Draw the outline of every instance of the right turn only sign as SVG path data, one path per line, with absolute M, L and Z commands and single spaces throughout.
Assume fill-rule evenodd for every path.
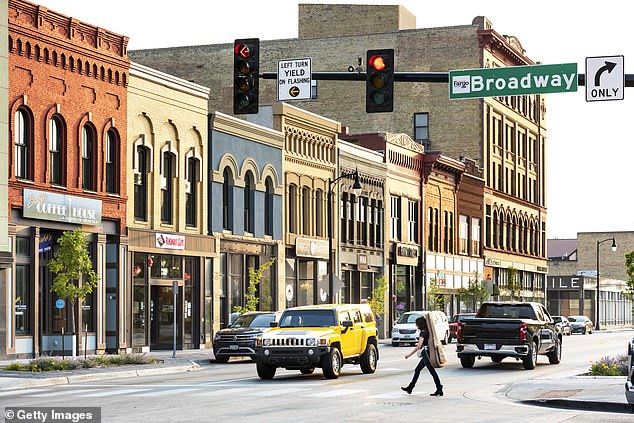
M 586 64 L 585 82 L 586 92 L 586 101 L 600 101 L 623 100 L 625 80 L 624 71 L 624 56 L 619 56 L 586 57 Z

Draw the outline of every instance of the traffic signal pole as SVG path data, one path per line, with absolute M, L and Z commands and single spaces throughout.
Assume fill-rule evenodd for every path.
M 445 83 L 449 82 L 449 72 L 394 72 L 394 80 L 398 82 L 420 82 Z M 366 81 L 366 72 L 312 72 L 312 79 L 319 80 L 342 81 Z M 634 87 L 634 74 L 625 74 L 625 87 Z M 277 72 L 265 72 L 260 74 L 260 78 L 265 79 L 277 79 Z M 585 74 L 578 74 L 578 86 L 585 86 Z

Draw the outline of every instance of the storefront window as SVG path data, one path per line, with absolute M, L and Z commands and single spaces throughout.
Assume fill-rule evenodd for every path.
M 231 254 L 230 259 L 229 279 L 230 287 L 230 296 L 231 300 L 229 312 L 230 312 L 230 324 L 237 317 L 238 313 L 235 312 L 235 306 L 243 306 L 243 298 L 244 294 L 243 287 L 244 274 L 243 261 L 243 256 L 240 254 Z
M 341 278 L 343 286 L 340 291 L 341 298 L 340 301 L 342 304 L 346 304 L 350 302 L 350 287 L 351 271 L 344 270 L 340 273 L 342 274 Z
M 286 301 L 286 308 L 288 308 L 296 306 L 295 286 L 296 270 L 296 260 L 288 258 L 286 260 L 286 265 L 285 269 L 286 279 L 285 295 Z
M 15 303 L 15 331 L 16 335 L 26 335 L 30 334 L 30 313 L 31 311 L 29 306 L 30 302 L 30 265 L 16 265 L 16 280 Z
M 310 305 L 314 305 L 314 298 L 313 294 L 314 290 L 314 261 L 299 261 L 298 266 L 298 286 L 299 286 L 297 298 L 298 302 L 297 306 Z
M 396 296 L 396 314 L 395 318 L 398 319 L 401 314 L 409 310 L 409 298 L 407 286 L 408 285 L 407 274 L 407 267 L 400 265 L 395 266 L 396 272 L 396 284 L 395 288 Z
M 90 294 L 89 293 L 81 303 L 82 313 L 82 327 L 76 329 L 81 332 L 86 331 L 90 332 L 94 331 L 94 320 L 93 305 L 94 301 L 95 291 Z
M 276 309 L 274 299 L 274 287 L 273 283 L 274 277 L 274 265 L 267 269 L 262 272 L 262 277 L 260 282 L 259 291 L 259 309 L 263 311 L 273 311 Z
M 182 279 L 183 276 L 182 271 L 182 259 L 180 256 L 162 255 L 150 255 L 147 262 L 150 269 L 150 274 L 152 278 L 173 279 Z
M 361 282 L 361 300 L 368 299 L 370 298 L 373 284 L 373 273 L 369 272 L 360 272 Z
M 133 330 L 132 342 L 133 346 L 143 346 L 147 345 L 147 291 L 147 270 L 150 263 L 147 254 L 134 253 L 133 278 L 133 304 L 132 308 Z

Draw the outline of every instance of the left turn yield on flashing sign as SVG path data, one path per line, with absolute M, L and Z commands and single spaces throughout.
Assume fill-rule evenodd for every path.
M 286 59 L 278 61 L 277 84 L 277 101 L 300 100 L 310 100 L 312 88 L 312 70 L 310 58 L 302 58 L 300 59 Z
M 586 57 L 586 78 L 585 82 L 586 90 L 586 101 L 590 102 L 597 101 L 624 100 L 624 94 L 625 79 L 624 68 L 624 56 L 612 56 Z

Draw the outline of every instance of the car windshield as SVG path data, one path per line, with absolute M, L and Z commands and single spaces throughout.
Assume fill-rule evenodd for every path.
M 397 322 L 398 324 L 411 323 L 415 323 L 415 322 L 417 318 L 422 316 L 422 314 L 412 313 L 403 313 L 399 318 Z
M 334 310 L 287 310 L 283 315 L 280 321 L 279 327 L 323 327 L 336 326 Z
M 557 323 L 561 323 L 563 321 L 561 316 L 552 316 L 554 322 Z
M 249 314 L 247 315 L 242 315 L 237 318 L 230 327 L 233 328 L 244 328 L 248 327 L 255 328 L 266 328 L 270 327 L 270 322 L 275 319 L 275 314 Z
M 585 320 L 586 319 L 582 316 L 571 316 L 567 319 L 571 322 L 584 322 Z
M 478 312 L 477 317 L 482 318 L 497 318 L 520 319 L 530 319 L 537 320 L 533 307 L 527 304 L 522 305 L 500 304 L 484 304 Z

